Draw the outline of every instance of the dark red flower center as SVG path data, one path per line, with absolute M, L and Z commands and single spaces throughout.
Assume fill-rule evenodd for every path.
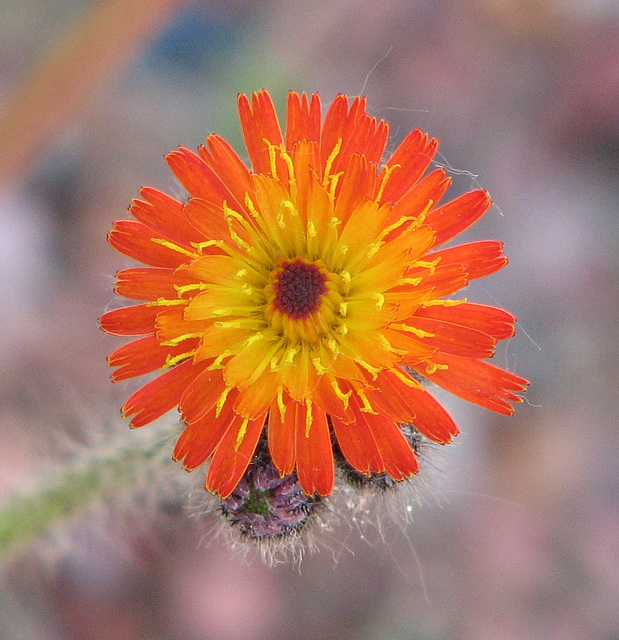
M 315 264 L 307 263 L 300 259 L 294 261 L 282 262 L 281 270 L 274 285 L 276 291 L 275 304 L 280 311 L 295 319 L 302 319 L 317 311 L 320 305 L 321 296 L 327 292 L 326 283 L 326 276 Z

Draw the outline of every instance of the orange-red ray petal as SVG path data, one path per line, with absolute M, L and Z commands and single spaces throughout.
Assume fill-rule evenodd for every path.
M 140 195 L 145 200 L 133 199 L 129 211 L 138 220 L 153 230 L 157 234 L 167 238 L 177 243 L 186 244 L 193 242 L 199 242 L 204 239 L 197 229 L 190 224 L 184 215 L 182 203 L 167 195 L 153 188 L 143 187 L 140 191 Z
M 417 129 L 408 134 L 385 165 L 389 167 L 394 167 L 384 188 L 381 199 L 381 203 L 386 202 L 396 203 L 421 177 L 429 166 L 436 152 L 439 142 L 435 139 L 428 140 L 428 135 Z M 384 168 L 379 177 L 379 182 L 386 172 Z
M 411 379 L 411 384 L 407 384 L 402 378 L 397 376 L 392 371 L 384 371 L 378 374 L 377 384 L 378 390 L 368 390 L 367 396 L 371 404 L 376 410 L 401 423 L 413 423 L 418 430 L 429 438 L 442 444 L 450 442 L 459 432 L 457 425 L 440 403 L 417 383 Z M 408 378 L 408 373 L 403 375 Z
M 173 457 L 175 461 L 183 461 L 183 466 L 186 470 L 191 471 L 203 463 L 213 452 L 225 434 L 231 422 L 236 417 L 230 403 L 226 403 L 223 408 L 221 414 L 217 416 L 214 409 L 197 421 L 188 425 L 180 437 L 174 450 Z
M 129 398 L 122 408 L 122 412 L 125 417 L 134 415 L 130 425 L 135 428 L 143 426 L 153 421 L 178 405 L 181 395 L 191 380 L 203 370 L 203 365 L 195 365 L 190 360 L 182 363 L 165 372 L 142 387 Z
M 290 152 L 293 148 L 294 144 L 303 140 L 320 142 L 321 134 L 321 104 L 319 94 L 313 94 L 309 100 L 305 93 L 299 94 L 291 91 L 288 98 L 286 132 L 286 149 Z M 317 171 L 320 167 L 314 167 Z
M 492 203 L 486 191 L 479 189 L 461 195 L 447 204 L 432 210 L 427 216 L 426 221 L 436 232 L 436 246 L 440 245 L 454 237 L 472 225 L 488 210 Z
M 255 172 L 272 176 L 269 144 L 278 147 L 284 142 L 276 111 L 268 91 L 263 90 L 252 94 L 251 105 L 248 97 L 242 94 L 238 96 L 238 107 L 241 126 L 250 161 Z M 288 178 L 288 172 L 284 160 L 276 153 L 276 163 L 277 177 L 286 185 Z
M 190 424 L 200 420 L 215 407 L 226 388 L 221 369 L 210 370 L 206 369 L 194 378 L 183 392 L 179 402 L 179 409 L 185 422 Z M 232 404 L 230 395 L 226 404 Z
M 115 309 L 108 311 L 101 316 L 100 323 L 101 328 L 108 333 L 121 336 L 130 336 L 147 335 L 155 332 L 155 319 L 160 310 L 156 307 L 145 304 L 136 305 Z
M 500 341 L 514 336 L 516 318 L 510 313 L 502 309 L 485 305 L 466 302 L 453 306 L 434 305 L 418 309 L 414 317 L 429 318 L 462 325 L 485 333 Z
M 206 481 L 206 489 L 225 499 L 238 484 L 245 472 L 254 453 L 264 425 L 266 414 L 264 414 L 257 419 L 248 421 L 240 416 L 235 416 L 217 447 L 210 463 Z
M 300 411 L 300 404 L 286 397 L 285 404 L 286 409 L 282 420 L 281 410 L 276 400 L 272 403 L 269 412 L 267 432 L 268 446 L 272 461 L 281 476 L 291 473 L 296 463 L 296 449 L 295 428 L 298 421 L 298 415 Z
M 242 206 L 245 199 L 245 194 L 252 191 L 252 183 L 250 173 L 238 155 L 226 141 L 218 135 L 212 134 L 207 137 L 207 146 L 201 145 L 198 149 L 200 156 L 213 170 L 225 185 L 236 201 Z
M 489 275 L 499 270 L 507 264 L 508 260 L 503 254 L 503 242 L 488 240 L 464 244 L 433 252 L 428 254 L 426 260 L 431 261 L 441 258 L 437 269 L 442 269 L 450 265 L 460 265 L 466 272 L 468 281 Z
M 523 392 L 528 384 L 525 379 L 482 360 L 472 359 L 437 353 L 432 361 L 440 365 L 447 365 L 447 369 L 440 368 L 433 372 L 419 370 L 433 382 L 454 394 L 467 400 L 496 412 L 508 415 L 513 414 L 514 408 L 508 401 L 517 402 L 523 401 L 513 392 Z
M 381 453 L 383 461 L 384 471 L 398 481 L 411 476 L 419 470 L 419 464 L 410 444 L 406 439 L 398 425 L 394 421 L 383 415 L 366 414 L 367 424 Z
M 233 200 L 233 196 L 215 172 L 202 158 L 192 151 L 182 146 L 166 155 L 166 160 L 175 175 L 191 196 L 200 198 L 218 204 Z
M 116 276 L 117 280 L 115 291 L 118 295 L 135 300 L 154 301 L 160 298 L 174 299 L 178 296 L 175 286 L 182 286 L 195 282 L 195 278 L 176 272 L 172 269 L 139 267 L 119 271 Z
M 184 206 L 185 215 L 192 225 L 199 229 L 206 240 L 223 241 L 230 241 L 230 233 L 228 225 L 224 217 L 221 205 L 209 202 L 199 198 L 191 198 Z M 213 245 L 202 250 L 204 253 L 215 252 L 222 253 L 222 250 Z
M 181 345 L 173 347 L 163 347 L 155 336 L 148 336 L 123 345 L 108 356 L 108 362 L 110 366 L 119 367 L 112 375 L 112 380 L 116 382 L 149 373 L 165 366 L 168 356 L 173 357 L 193 349 L 197 344 L 197 340 L 188 340 Z
M 472 358 L 487 358 L 493 356 L 496 346 L 496 340 L 491 336 L 478 330 L 441 320 L 415 316 L 405 323 L 430 334 L 423 338 L 423 342 L 435 347 L 444 352 L 460 356 Z
M 360 411 L 351 399 L 351 408 L 355 420 L 351 423 L 346 423 L 335 416 L 331 417 L 332 422 L 337 441 L 344 457 L 352 467 L 367 475 L 371 472 L 379 472 L 384 471 L 384 464 L 372 431 L 368 424 L 369 414 Z
M 161 237 L 152 230 L 140 222 L 131 220 L 121 220 L 115 222 L 113 228 L 108 237 L 109 242 L 120 252 L 142 263 L 155 267 L 176 268 L 187 261 L 187 255 L 155 241 L 160 240 L 164 241 L 169 240 Z M 181 247 L 189 252 L 194 251 L 190 245 Z
M 317 494 L 324 496 L 329 495 L 333 489 L 334 483 L 334 468 L 333 453 L 329 426 L 325 412 L 315 407 L 310 408 L 311 418 L 307 417 L 307 409 L 305 405 L 301 405 L 301 410 L 297 412 L 296 429 L 296 446 L 297 468 L 298 477 L 304 492 L 310 496 Z

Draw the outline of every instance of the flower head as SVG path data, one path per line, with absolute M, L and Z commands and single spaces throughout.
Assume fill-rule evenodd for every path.
M 168 163 L 190 196 L 185 204 L 149 187 L 129 207 L 136 220 L 116 222 L 109 238 L 115 249 L 149 266 L 120 270 L 115 291 L 140 303 L 104 313 L 100 326 L 109 333 L 137 338 L 110 354 L 114 381 L 156 372 L 156 376 L 130 397 L 122 409 L 134 428 L 143 426 L 177 406 L 186 425 L 173 454 L 190 471 L 210 459 L 206 488 L 224 499 L 232 494 L 246 472 L 265 429 L 271 463 L 282 478 L 294 473 L 307 496 L 330 494 L 334 486 L 334 446 L 350 468 L 369 478 L 384 474 L 399 482 L 419 470 L 413 444 L 399 425 L 409 424 L 429 439 L 446 444 L 459 432 L 455 422 L 422 384 L 423 377 L 461 397 L 499 413 L 510 414 L 528 382 L 487 362 L 498 341 L 513 336 L 515 318 L 505 310 L 449 298 L 473 280 L 493 273 L 507 264 L 499 241 L 482 241 L 446 248 L 442 246 L 480 218 L 492 204 L 485 190 L 474 190 L 444 204 L 440 203 L 451 182 L 442 168 L 427 172 L 439 143 L 418 130 L 412 131 L 382 165 L 389 125 L 366 114 L 366 99 L 337 96 L 322 121 L 320 96 L 289 93 L 285 137 L 268 91 L 238 98 L 241 125 L 251 164 L 251 171 L 220 136 L 210 135 L 198 155 L 182 147 L 167 156 Z

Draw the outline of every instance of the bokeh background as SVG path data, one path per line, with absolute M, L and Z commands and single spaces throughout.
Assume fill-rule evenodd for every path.
M 9 496 L 33 483 L 40 471 L 62 463 L 67 440 L 87 448 L 127 429 L 116 415 L 132 385 L 111 392 L 104 356 L 119 343 L 98 331 L 96 319 L 112 299 L 113 274 L 128 263 L 105 243 L 106 233 L 144 183 L 181 195 L 162 155 L 180 144 L 194 149 L 209 132 L 217 131 L 242 150 L 235 105 L 236 93 L 268 88 L 282 109 L 288 89 L 320 93 L 327 104 L 338 92 L 368 95 L 371 113 L 391 122 L 391 150 L 411 128 L 420 127 L 441 140 L 440 160 L 454 176 L 453 195 L 481 184 L 497 204 L 465 239 L 504 239 L 511 265 L 466 293 L 471 300 L 501 305 L 519 315 L 520 331 L 497 356 L 498 363 L 533 381 L 526 402 L 508 419 L 442 396 L 463 429 L 456 442 L 426 462 L 434 480 L 407 523 L 376 510 L 379 527 L 359 528 L 345 513 L 324 536 L 328 547 L 294 564 L 270 567 L 230 549 L 213 527 L 214 516 L 190 517 L 184 488 L 160 498 L 156 485 L 167 482 L 167 471 L 149 478 L 153 496 L 89 511 L 65 530 L 4 560 L 0 616 L 0 638 L 56 640 L 416 639 L 423 640 L 615 640 L 619 635 L 619 516 L 615 404 L 617 392 L 617 213 L 619 201 L 619 10 L 612 0 L 315 0 L 93 1 L 59 0 L 0 1 L 0 412 L 0 495 Z

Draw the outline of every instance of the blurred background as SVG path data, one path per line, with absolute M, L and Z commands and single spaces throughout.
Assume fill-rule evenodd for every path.
M 457 441 L 426 461 L 433 481 L 407 523 L 378 514 L 379 527 L 358 528 L 345 512 L 324 536 L 327 548 L 305 558 L 301 565 L 264 566 L 254 553 L 245 558 L 216 533 L 216 516 L 190 517 L 185 488 L 113 507 L 79 517 L 61 534 L 5 558 L 0 600 L 0 638 L 40 640 L 362 639 L 409 640 L 615 640 L 619 635 L 619 515 L 615 405 L 617 390 L 617 213 L 619 201 L 619 9 L 612 0 L 314 0 L 201 0 L 28 0 L 18 3 L 0 0 L 0 465 L 0 498 L 27 487 L 40 472 L 65 459 L 59 440 L 91 445 L 128 430 L 117 410 L 135 384 L 112 390 L 104 357 L 120 343 L 97 329 L 97 318 L 112 300 L 113 274 L 130 263 L 106 245 L 105 236 L 143 184 L 182 195 L 162 156 L 180 144 L 195 149 L 209 132 L 219 132 L 244 155 L 235 106 L 236 94 L 267 87 L 282 111 L 288 89 L 321 93 L 324 105 L 339 92 L 368 95 L 370 113 L 391 123 L 390 150 L 413 128 L 420 127 L 441 140 L 440 159 L 455 179 L 452 196 L 480 185 L 489 190 L 496 205 L 463 239 L 501 238 L 511 265 L 466 292 L 470 300 L 504 306 L 519 317 L 520 331 L 498 354 L 496 363 L 532 380 L 531 391 L 511 419 L 441 396 L 462 427 Z M 167 482 L 168 467 L 147 480 L 148 487 Z M 200 485 L 204 472 L 196 470 L 189 484 Z

